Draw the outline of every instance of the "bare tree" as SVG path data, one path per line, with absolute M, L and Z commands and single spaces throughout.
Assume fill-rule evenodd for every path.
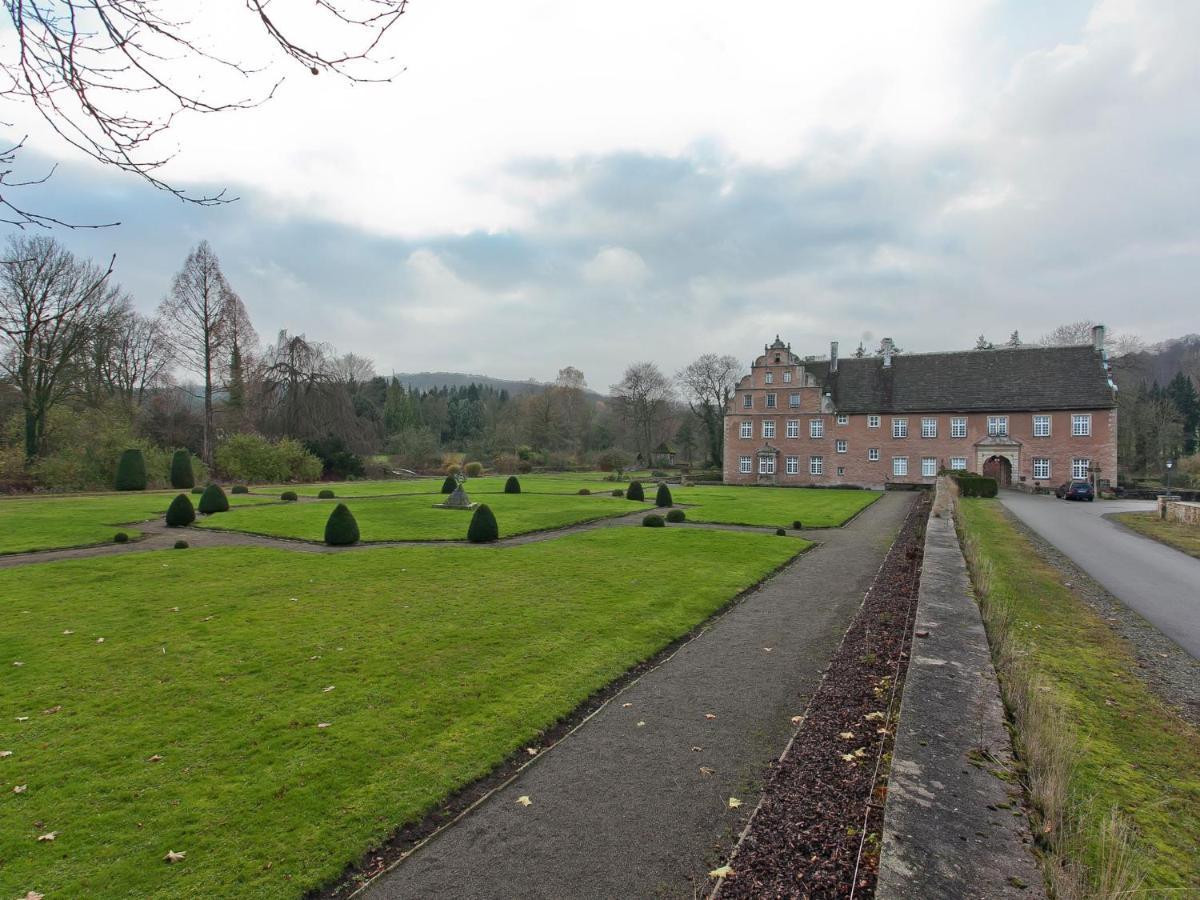
M 337 378 L 351 385 L 362 385 L 375 377 L 374 365 L 371 360 L 353 353 L 346 353 L 336 358 L 333 362 L 333 371 Z
M 280 331 L 275 346 L 268 350 L 263 369 L 263 386 L 267 408 L 264 420 L 265 432 L 275 436 L 287 436 L 302 440 L 315 440 L 330 436 L 340 438 L 357 453 L 368 449 L 375 434 L 364 434 L 356 415 L 347 383 L 338 372 L 335 353 L 329 345 L 307 340 L 304 335 L 290 335 L 285 331 Z
M 651 362 L 640 362 L 627 367 L 621 382 L 611 387 L 611 393 L 622 415 L 633 428 L 639 450 L 647 462 L 651 457 L 655 434 L 669 414 L 671 402 L 674 398 L 674 391 L 670 380 Z
M 200 204 L 225 202 L 223 194 L 193 197 L 161 180 L 156 173 L 175 153 L 159 146 L 180 113 L 220 113 L 256 106 L 273 97 L 281 79 L 269 71 L 272 60 L 280 56 L 316 75 L 325 71 L 353 81 L 388 80 L 367 68 L 385 36 L 404 13 L 407 0 L 318 0 L 311 4 L 272 5 L 271 0 L 244 0 L 245 12 L 267 39 L 265 58 L 250 61 L 236 58 L 206 36 L 231 33 L 231 23 L 218 21 L 210 3 L 181 4 L 170 0 L 10 0 L 5 4 L 15 33 L 8 58 L 0 60 L 7 84 L 0 85 L 0 97 L 31 105 L 61 139 L 99 162 L 138 175 L 160 189 Z M 7 189 L 42 182 L 11 180 L 11 165 L 23 141 L 0 153 L 0 203 L 14 226 L 65 224 L 14 205 Z M 187 9 L 191 17 L 180 17 L 180 9 Z M 239 43 L 226 37 L 224 45 Z
M 173 339 L 179 362 L 203 379 L 204 423 L 202 443 L 202 459 L 211 466 L 213 446 L 213 390 L 223 360 L 229 331 L 227 324 L 233 293 L 221 270 L 219 260 L 207 241 L 202 241 L 186 258 L 183 268 L 174 277 L 170 293 L 160 306 L 160 315 Z
M 1060 325 L 1040 338 L 1038 343 L 1045 346 L 1078 345 L 1092 343 L 1092 329 L 1095 323 L 1091 320 L 1083 320 Z
M 0 263 L 0 334 L 7 345 L 0 359 L 0 368 L 20 393 L 24 420 L 25 454 L 30 461 L 39 455 L 48 411 L 75 390 L 92 336 L 119 297 L 119 289 L 109 283 L 111 264 L 106 269 L 78 259 L 50 237 L 38 236 L 10 238 L 6 255 Z
M 95 331 L 91 343 L 93 394 L 122 398 L 130 406 L 142 404 L 150 390 L 169 382 L 169 372 L 174 359 L 173 348 L 166 328 L 160 318 L 143 316 L 133 309 L 127 296 L 123 295 Z
M 224 382 L 227 392 L 225 425 L 239 431 L 244 426 L 247 414 L 249 376 L 254 372 L 259 339 L 240 296 L 231 291 L 227 298 L 224 320 L 224 343 L 228 350 L 227 375 Z
M 731 397 L 744 368 L 736 357 L 729 355 L 720 356 L 708 352 L 677 373 L 676 379 L 682 386 L 692 412 L 701 420 L 705 429 L 711 465 L 719 467 L 723 464 L 724 418 Z

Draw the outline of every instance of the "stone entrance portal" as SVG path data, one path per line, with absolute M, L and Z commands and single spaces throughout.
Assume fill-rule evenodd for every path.
M 981 473 L 986 477 L 994 478 L 1000 486 L 1005 487 L 1010 486 L 1012 481 L 1012 464 L 1006 456 L 993 455 L 984 462 Z

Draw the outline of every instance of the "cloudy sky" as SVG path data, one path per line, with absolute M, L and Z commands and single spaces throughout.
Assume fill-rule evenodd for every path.
M 62 163 L 54 178 L 23 202 L 80 222 L 119 219 L 119 228 L 59 234 L 78 253 L 117 258 L 117 276 L 147 311 L 157 304 L 191 245 L 209 238 L 264 337 L 284 327 L 373 358 L 379 371 L 449 370 L 550 380 L 562 365 L 581 367 L 593 387 L 604 391 L 630 361 L 652 359 L 671 372 L 706 350 L 749 358 L 778 332 L 802 354 L 891 336 L 907 351 L 969 348 L 980 332 L 999 343 L 1015 329 L 1031 340 L 1060 323 L 1089 317 L 1152 341 L 1200 330 L 1200 3 L 1190 0 L 841 2 L 580 0 L 417 0 L 386 47 L 404 71 L 388 84 L 352 84 L 292 71 L 273 102 L 256 110 L 185 120 L 170 138 L 180 151 L 164 175 L 199 192 L 225 186 L 241 200 L 215 209 L 188 206 L 127 175 L 95 168 L 43 133 L 20 109 L 0 109 L 10 135 L 31 134 L 26 174 L 51 159 Z M 240 3 L 206 0 L 204 27 L 219 35 L 253 29 Z

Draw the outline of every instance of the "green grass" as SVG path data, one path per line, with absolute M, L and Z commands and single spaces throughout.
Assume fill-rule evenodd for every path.
M 320 556 L 250 548 L 158 552 L 44 564 L 0 572 L 0 711 L 0 748 L 13 753 L 0 761 L 0 898 L 38 891 L 49 897 L 296 897 L 330 879 L 393 829 L 427 814 L 457 788 L 483 775 L 613 679 L 693 627 L 806 545 L 797 539 L 677 528 L 621 528 L 512 548 L 416 547 Z M 184 863 L 162 862 L 167 850 L 187 851 Z M 50 830 L 59 833 L 53 844 L 34 840 Z
M 166 491 L 27 497 L 0 500 L 0 553 L 12 553 L 110 542 L 116 531 L 125 531 L 132 539 L 142 533 L 127 524 L 164 516 L 168 505 L 180 491 Z M 232 494 L 225 490 L 232 507 L 265 503 L 267 498 Z M 189 495 L 195 505 L 200 495 Z
M 283 490 L 292 490 L 301 496 L 316 496 L 323 489 L 333 490 L 339 498 L 418 494 L 438 494 L 445 476 L 433 478 L 355 481 L 294 485 L 263 485 L 250 487 L 253 493 L 277 497 Z M 627 487 L 628 482 L 605 482 L 603 473 L 594 473 L 518 475 L 524 493 L 576 493 L 581 489 L 587 489 L 595 493 L 607 493 L 614 489 Z M 468 479 L 466 487 L 468 494 L 502 492 L 508 476 L 499 475 Z
M 1108 809 L 1117 808 L 1135 827 L 1137 834 L 1135 860 L 1145 876 L 1142 896 L 1184 896 L 1200 884 L 1200 735 L 1165 707 L 1138 676 L 1137 660 L 1123 641 L 1063 583 L 1057 571 L 1039 557 L 1033 545 L 1016 530 L 995 501 L 962 500 L 959 514 L 967 535 L 977 539 L 981 559 L 991 561 L 991 601 L 1009 609 L 1009 629 L 1017 653 L 1050 690 L 1050 696 L 1077 735 L 1076 761 L 1069 780 L 1069 796 L 1094 811 L 1084 823 L 1085 862 L 1098 867 L 1098 825 Z
M 357 521 L 363 542 L 403 540 L 465 540 L 472 513 L 468 511 L 439 509 L 433 506 L 443 498 L 440 494 L 353 499 L 346 502 Z M 481 495 L 496 515 L 502 537 L 622 515 L 647 508 L 645 504 L 616 498 L 523 493 L 518 495 Z M 282 504 L 233 510 L 200 522 L 199 526 L 315 541 L 323 540 L 325 524 L 333 508 L 339 500 Z
M 1131 512 L 1116 514 L 1113 518 L 1122 524 L 1146 536 L 1172 547 L 1196 558 L 1200 558 L 1200 526 L 1188 525 L 1178 522 L 1162 520 L 1156 512 Z
M 790 528 L 795 520 L 800 520 L 805 528 L 837 527 L 879 498 L 881 492 L 856 490 L 722 486 L 700 486 L 687 488 L 671 485 L 673 499 L 680 504 L 696 504 L 698 508 L 686 510 L 689 521 Z M 653 492 L 648 490 L 647 496 L 652 498 Z

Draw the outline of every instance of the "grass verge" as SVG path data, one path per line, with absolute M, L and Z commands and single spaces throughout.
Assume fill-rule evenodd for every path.
M 1132 512 L 1113 515 L 1115 520 L 1135 531 L 1194 557 L 1200 558 L 1200 526 L 1190 525 L 1161 519 L 1156 512 Z
M 882 492 L 861 490 L 724 486 L 700 486 L 687 488 L 671 486 L 674 502 L 697 507 L 687 511 L 688 520 L 697 522 L 790 528 L 798 519 L 805 528 L 839 527 L 879 498 Z
M 1042 850 L 1049 883 L 1059 900 L 1136 896 L 1183 896 L 1200 886 L 1200 735 L 1157 699 L 1137 674 L 1137 662 L 1126 644 L 1064 584 L 1056 570 L 1038 555 L 1035 545 L 1014 526 L 996 500 L 960 500 L 957 515 L 963 545 L 982 610 L 1005 702 L 1012 721 L 1025 784 L 1036 811 L 1034 830 Z

